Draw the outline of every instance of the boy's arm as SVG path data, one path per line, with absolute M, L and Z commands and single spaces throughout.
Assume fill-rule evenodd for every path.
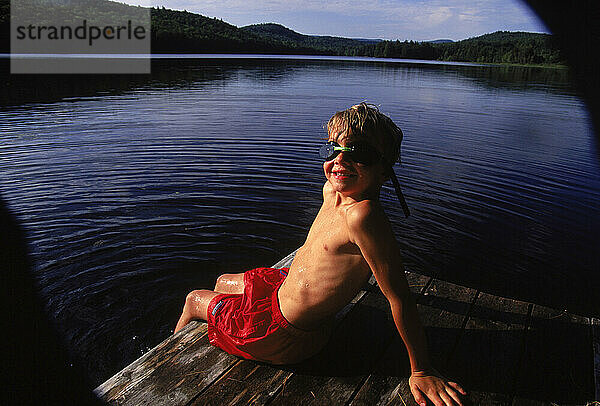
M 453 382 L 447 382 L 431 367 L 424 330 L 420 321 L 404 272 L 400 254 L 391 226 L 381 208 L 373 202 L 364 201 L 358 203 L 348 210 L 347 219 L 350 237 L 351 241 L 357 245 L 372 271 L 382 292 L 390 303 L 392 315 L 397 329 L 400 334 L 407 349 L 410 361 L 411 369 L 410 387 L 413 395 L 419 404 L 425 404 L 424 394 L 428 397 L 437 405 L 446 405 L 461 404 L 456 392 L 466 394 L 460 386 Z

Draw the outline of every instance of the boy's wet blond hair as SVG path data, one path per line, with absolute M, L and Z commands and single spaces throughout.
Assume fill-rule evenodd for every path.
M 362 102 L 345 110 L 336 112 L 329 120 L 327 124 L 327 129 L 330 139 L 337 140 L 340 135 L 345 134 L 368 138 L 381 137 L 383 152 L 383 157 L 385 164 L 391 167 L 394 163 L 400 161 L 400 146 L 403 138 L 403 134 L 400 128 L 387 116 L 379 111 L 376 105 Z

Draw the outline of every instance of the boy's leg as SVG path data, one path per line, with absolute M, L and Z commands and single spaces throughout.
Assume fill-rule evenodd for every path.
M 206 321 L 207 319 L 207 309 L 212 299 L 222 293 L 208 290 L 195 290 L 187 294 L 182 314 L 175 328 L 174 333 L 176 333 L 192 320 L 196 320 L 198 319 Z
M 214 291 L 216 292 L 228 294 L 242 294 L 244 291 L 244 273 L 239 273 L 235 274 L 224 274 L 218 277 L 215 286 Z

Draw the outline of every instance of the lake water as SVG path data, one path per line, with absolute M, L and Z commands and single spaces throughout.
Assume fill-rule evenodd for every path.
M 599 313 L 600 153 L 585 106 L 569 84 L 567 70 L 511 67 L 440 65 L 395 61 L 233 58 L 155 59 L 150 76 L 5 76 L 0 103 L 0 192 L 26 228 L 35 265 L 35 276 L 49 310 L 76 355 L 82 359 L 94 383 L 101 382 L 171 334 L 188 290 L 211 287 L 219 274 L 272 264 L 301 244 L 320 205 L 324 178 L 317 151 L 326 136 L 323 127 L 332 113 L 364 100 L 380 105 L 404 131 L 403 164 L 395 168 L 413 215 L 405 220 L 390 184 L 385 186 L 381 199 L 394 227 L 408 269 L 498 294 L 535 302 L 583 314 Z

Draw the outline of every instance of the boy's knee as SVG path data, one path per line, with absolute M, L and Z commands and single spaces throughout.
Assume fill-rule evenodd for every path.
M 215 285 L 215 290 L 217 291 L 227 286 L 230 281 L 230 274 L 221 274 L 217 279 Z
M 194 290 L 187 294 L 186 299 L 186 304 L 190 304 L 195 302 L 199 300 L 205 290 Z

